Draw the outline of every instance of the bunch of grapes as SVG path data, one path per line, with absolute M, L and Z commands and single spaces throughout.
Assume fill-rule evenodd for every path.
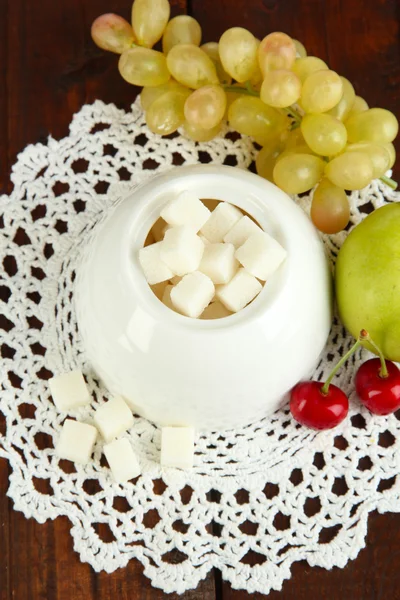
M 273 182 L 288 194 L 300 194 L 315 188 L 311 209 L 311 218 L 318 229 L 326 233 L 335 233 L 346 227 L 350 214 L 346 190 L 361 190 L 377 177 L 395 189 L 396 183 L 384 175 L 395 163 L 395 150 L 392 143 L 398 132 L 398 120 L 389 110 L 369 107 L 365 100 L 356 94 L 350 81 L 329 69 L 325 62 L 315 56 L 308 56 L 302 43 L 281 32 L 270 33 L 261 42 L 249 31 L 240 27 L 229 28 L 218 41 L 201 44 L 202 33 L 200 25 L 193 17 L 183 15 L 170 19 L 169 0 L 135 0 L 132 7 L 132 25 L 120 16 L 113 14 L 102 15 L 92 24 L 92 38 L 99 47 L 120 54 L 119 69 L 121 76 L 129 83 L 142 87 L 141 102 L 149 129 L 160 135 L 168 135 L 181 128 L 184 135 L 198 142 L 208 141 L 218 135 L 225 120 L 239 133 L 250 136 L 262 147 L 257 157 L 256 166 L 259 175 Z M 152 47 L 162 39 L 162 51 Z

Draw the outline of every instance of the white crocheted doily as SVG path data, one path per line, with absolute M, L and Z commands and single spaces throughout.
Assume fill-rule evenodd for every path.
M 154 171 L 185 163 L 212 162 L 249 168 L 256 153 L 251 141 L 226 130 L 220 138 L 200 145 L 176 136 L 160 138 L 148 132 L 138 102 L 129 113 L 99 102 L 84 107 L 73 119 L 68 138 L 27 147 L 19 156 L 12 173 L 14 192 L 1 198 L 2 312 L 0 316 L 2 369 L 0 456 L 8 458 L 12 471 L 8 493 L 16 509 L 40 522 L 65 514 L 71 520 L 75 551 L 96 570 L 111 572 L 135 558 L 140 560 L 151 583 L 167 592 L 182 592 L 196 586 L 214 566 L 234 588 L 264 593 L 281 588 L 293 562 L 301 560 L 327 568 L 346 565 L 364 545 L 369 511 L 400 511 L 399 484 L 396 478 L 400 468 L 400 416 L 375 417 L 362 408 L 352 394 L 349 418 L 332 432 L 317 433 L 294 423 L 287 409 L 243 429 L 198 437 L 194 469 L 188 472 L 159 467 L 160 430 L 139 416 L 128 434 L 142 465 L 143 475 L 129 485 L 114 484 L 102 457 L 102 442 L 97 443 L 94 462 L 84 467 L 56 459 L 54 448 L 64 416 L 58 413 L 51 401 L 46 380 L 54 374 L 81 367 L 93 393 L 92 405 L 77 412 L 78 418 L 89 418 L 98 404 L 107 400 L 107 392 L 93 376 L 84 356 L 73 309 L 73 284 L 81 250 L 88 233 L 120 195 Z M 352 224 L 358 223 L 370 209 L 400 198 L 378 181 L 352 197 Z M 334 322 L 329 342 L 314 377 L 322 379 L 351 343 L 339 321 Z M 362 358 L 359 352 L 336 380 L 350 394 L 354 371 Z M 333 260 L 346 232 L 324 239 Z M 309 197 L 297 199 L 308 210 Z

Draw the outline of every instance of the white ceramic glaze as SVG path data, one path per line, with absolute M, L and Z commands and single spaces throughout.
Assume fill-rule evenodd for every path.
M 136 412 L 161 425 L 191 425 L 201 430 L 238 427 L 269 414 L 280 406 L 291 387 L 313 369 L 326 342 L 331 323 L 331 278 L 322 243 L 316 231 L 305 214 L 287 195 L 272 184 L 248 172 L 229 167 L 200 165 L 191 167 L 178 167 L 154 178 L 137 189 L 114 208 L 110 215 L 100 226 L 83 259 L 74 292 L 79 326 L 89 360 L 110 391 L 124 396 Z M 170 198 L 183 190 L 191 190 L 201 197 L 229 201 L 250 214 L 287 249 L 288 255 L 284 264 L 266 284 L 258 297 L 247 307 L 235 315 L 219 320 L 194 320 L 175 313 L 161 303 L 149 288 L 138 262 L 138 254 L 149 230 Z

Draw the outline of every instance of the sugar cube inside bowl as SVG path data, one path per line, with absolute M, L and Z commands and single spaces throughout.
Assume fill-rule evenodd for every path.
M 144 274 L 149 285 L 155 285 L 168 280 L 175 275 L 175 274 L 161 258 L 161 252 L 162 242 L 156 242 L 156 243 L 143 247 L 139 252 L 139 260 Z
M 262 289 L 262 285 L 256 277 L 246 271 L 245 269 L 241 268 L 232 279 L 230 282 L 224 285 L 218 286 L 216 294 L 217 297 L 224 306 L 231 312 L 237 312 L 244 308 L 248 304 L 259 294 Z
M 286 257 L 286 250 L 272 237 L 263 231 L 259 231 L 252 234 L 236 252 L 235 256 L 247 271 L 259 279 L 266 281 L 279 267 Z
M 239 268 L 239 264 L 235 256 L 235 248 L 233 244 L 227 243 L 211 243 L 205 246 L 199 270 L 210 278 L 214 284 L 221 284 L 228 283 Z
M 187 316 L 193 318 L 198 318 L 211 301 L 215 293 L 215 287 L 211 279 L 203 273 L 196 271 L 185 276 L 177 285 L 173 287 L 170 293 L 171 301 L 173 305 L 178 311 Z
M 170 278 L 175 275 L 182 276 L 197 270 L 201 261 L 204 249 L 204 244 L 191 226 L 181 225 L 168 229 L 162 242 L 160 242 L 160 258 L 172 272 Z
M 242 218 L 243 214 L 238 208 L 227 202 L 221 202 L 212 212 L 208 220 L 201 229 L 201 234 L 205 236 L 209 241 L 215 243 L 223 241 L 225 236 L 240 219 Z
M 160 216 L 150 231 L 156 242 L 141 250 L 139 257 L 146 278 L 157 298 L 170 309 L 190 318 L 212 319 L 223 318 L 242 309 L 258 295 L 265 281 L 280 267 L 286 256 L 286 251 L 275 239 L 265 232 L 253 219 L 231 203 L 218 200 L 201 200 L 194 192 L 184 191 L 171 198 L 161 211 Z M 211 303 L 217 304 L 212 309 Z
M 197 233 L 203 226 L 209 218 L 211 213 L 196 195 L 188 191 L 184 191 L 170 201 L 161 212 L 161 216 L 164 220 L 164 221 L 173 226 L 185 225 L 191 227 Z

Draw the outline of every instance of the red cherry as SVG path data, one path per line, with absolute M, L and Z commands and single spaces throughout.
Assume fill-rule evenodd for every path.
M 356 391 L 361 401 L 373 414 L 380 415 L 387 415 L 394 412 L 400 408 L 400 371 L 396 365 L 390 361 L 385 361 L 388 373 L 386 377 L 380 376 L 382 365 L 380 358 L 374 358 L 363 363 L 356 373 L 355 382 Z
M 341 389 L 334 385 L 330 384 L 326 394 L 322 393 L 323 383 L 314 381 L 305 381 L 297 384 L 291 391 L 290 404 L 290 409 L 293 416 L 298 422 L 313 429 L 319 430 L 330 429 L 336 426 L 344 420 L 348 413 L 349 405 L 348 399 L 346 395 Z

